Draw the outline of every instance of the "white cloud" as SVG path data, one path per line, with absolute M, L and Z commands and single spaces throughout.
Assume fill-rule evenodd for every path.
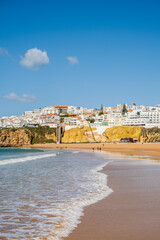
M 9 53 L 7 49 L 0 47 L 0 56 L 9 56 Z
M 36 100 L 37 99 L 35 95 L 32 95 L 24 94 L 21 96 L 19 96 L 14 93 L 10 93 L 9 95 L 3 96 L 3 98 L 15 101 L 24 102 L 32 102 Z
M 74 65 L 79 63 L 78 59 L 75 57 L 69 56 L 71 57 L 67 57 L 67 61 L 68 60 L 70 64 Z
M 20 64 L 23 66 L 27 67 L 31 69 L 35 69 L 39 66 L 40 66 L 44 65 L 49 64 L 49 58 L 46 51 L 42 51 L 36 48 L 32 48 L 34 49 L 29 49 L 25 54 L 25 56 L 21 58 Z

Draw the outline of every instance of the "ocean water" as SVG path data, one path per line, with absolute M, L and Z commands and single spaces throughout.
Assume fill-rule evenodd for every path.
M 68 236 L 71 231 L 75 228 L 80 221 L 80 218 L 83 214 L 84 207 L 100 200 L 109 195 L 112 191 L 107 185 L 107 176 L 99 171 L 109 162 L 109 155 L 102 153 L 96 153 L 79 151 L 63 150 L 52 150 L 24 149 L 0 148 L 0 239 L 7 240 L 20 239 L 18 240 L 29 239 L 59 240 Z

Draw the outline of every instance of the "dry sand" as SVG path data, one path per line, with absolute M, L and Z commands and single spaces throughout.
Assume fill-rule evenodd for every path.
M 66 240 L 144 240 L 160 240 L 160 165 L 158 160 L 153 160 L 154 159 L 160 159 L 160 144 L 156 143 L 142 144 L 130 143 L 128 144 L 61 144 L 63 145 L 50 144 L 34 145 L 34 147 L 59 148 L 75 149 L 92 150 L 92 148 L 96 149 L 101 147 L 103 151 L 107 151 L 115 154 L 110 156 L 113 160 L 104 168 L 103 172 L 108 175 L 108 186 L 113 189 L 113 193 L 103 200 L 96 203 L 85 208 L 84 215 L 81 220 L 82 221 Z M 138 156 L 132 159 L 126 155 Z M 148 160 L 149 157 L 152 160 Z

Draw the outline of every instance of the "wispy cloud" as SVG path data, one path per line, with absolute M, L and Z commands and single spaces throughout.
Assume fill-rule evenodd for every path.
M 3 96 L 3 98 L 14 101 L 23 102 L 32 102 L 36 100 L 38 98 L 34 95 L 24 94 L 21 96 L 16 95 L 15 93 L 10 93 L 9 95 Z
M 8 50 L 2 47 L 0 47 L 0 56 L 10 56 Z
M 70 56 L 66 58 L 72 66 L 73 65 L 74 65 L 79 63 L 79 59 L 78 61 L 77 57 L 74 57 Z
M 24 57 L 21 57 L 20 65 L 21 64 L 23 66 L 33 70 L 38 69 L 38 67 L 44 65 L 49 64 L 49 58 L 46 51 L 41 51 L 40 49 L 34 48 L 32 49 L 30 49 L 26 52 Z

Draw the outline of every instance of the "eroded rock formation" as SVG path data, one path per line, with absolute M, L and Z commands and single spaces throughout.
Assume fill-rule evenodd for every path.
M 4 130 L 0 130 L 0 147 L 15 147 L 25 145 L 31 144 L 31 134 L 29 130 L 23 129 L 2 129 Z

